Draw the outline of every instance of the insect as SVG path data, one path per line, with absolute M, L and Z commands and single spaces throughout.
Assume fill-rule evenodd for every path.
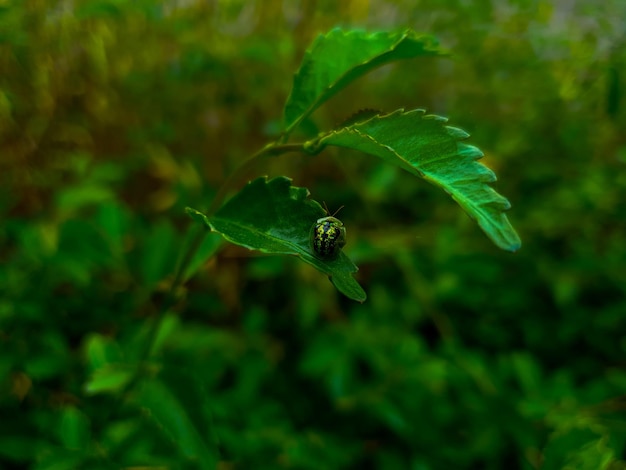
M 313 253 L 319 258 L 323 260 L 331 260 L 336 259 L 346 242 L 346 230 L 342 222 L 334 216 L 344 207 L 342 206 L 331 215 L 325 203 L 324 204 L 327 216 L 322 218 L 317 219 L 316 223 L 312 227 L 310 233 L 310 243 Z

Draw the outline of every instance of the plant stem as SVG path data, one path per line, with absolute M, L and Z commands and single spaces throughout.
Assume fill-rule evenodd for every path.
M 240 178 L 244 176 L 247 171 L 254 166 L 259 159 L 266 157 L 276 156 L 285 153 L 303 151 L 304 147 L 303 143 L 283 144 L 271 143 L 257 152 L 239 166 L 226 180 L 219 189 L 214 198 L 207 212 L 207 216 L 210 217 L 220 208 L 226 196 L 228 191 Z
M 120 393 L 119 398 L 108 414 L 107 420 L 111 419 L 118 411 L 124 399 L 137 384 L 145 371 L 145 364 L 150 356 L 158 335 L 165 313 L 175 304 L 177 299 L 176 292 L 185 280 L 185 273 L 209 230 L 207 226 L 202 226 L 188 245 L 177 268 L 176 272 L 165 299 L 153 318 L 153 322 L 148 333 L 143 349 L 139 357 L 137 366 L 131 378 Z M 215 213 L 221 206 L 231 186 L 237 182 L 259 159 L 290 152 L 303 151 L 303 144 L 287 144 L 271 143 L 257 152 L 244 162 L 227 178 L 218 191 L 207 212 L 209 217 Z

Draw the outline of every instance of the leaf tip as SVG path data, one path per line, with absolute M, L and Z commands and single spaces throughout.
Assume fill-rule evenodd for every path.
M 448 134 L 452 137 L 457 140 L 464 140 L 470 137 L 469 133 L 459 128 L 451 126 L 446 126 L 446 130 Z
M 185 207 L 185 213 L 193 219 L 193 220 L 206 226 L 206 228 L 211 229 L 211 226 L 208 218 L 206 215 L 199 211 L 190 207 Z
M 518 233 L 514 233 L 514 237 L 513 238 L 510 242 L 508 250 L 509 251 L 513 253 L 517 252 L 522 247 L 522 243 L 520 237 L 516 234 Z

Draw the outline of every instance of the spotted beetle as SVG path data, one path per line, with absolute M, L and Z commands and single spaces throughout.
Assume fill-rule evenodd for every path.
M 312 226 L 310 234 L 310 243 L 313 253 L 319 258 L 327 261 L 336 259 L 346 242 L 346 230 L 342 222 L 334 216 L 344 207 L 342 206 L 331 216 L 326 206 L 327 217 L 317 219 L 316 223 Z

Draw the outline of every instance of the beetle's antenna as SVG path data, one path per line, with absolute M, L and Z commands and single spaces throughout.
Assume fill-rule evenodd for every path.
M 339 211 L 345 207 L 344 205 L 340 206 L 332 215 L 333 217 L 339 213 Z
M 327 215 L 333 217 L 340 212 L 339 211 L 345 207 L 344 205 L 341 206 L 331 215 L 327 205 L 325 201 L 323 201 L 323 205 Z

